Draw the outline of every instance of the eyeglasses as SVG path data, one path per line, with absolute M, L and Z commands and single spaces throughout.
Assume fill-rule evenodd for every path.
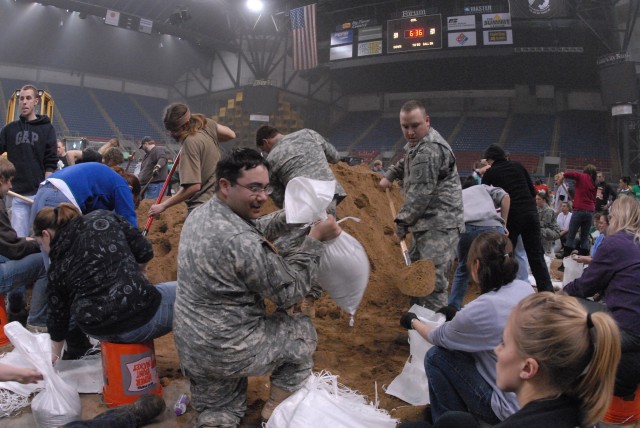
M 258 195 L 258 194 L 263 193 L 268 196 L 272 194 L 273 192 L 273 187 L 270 185 L 263 187 L 258 184 L 252 184 L 248 186 L 243 185 L 237 182 L 235 184 L 248 190 L 253 194 Z

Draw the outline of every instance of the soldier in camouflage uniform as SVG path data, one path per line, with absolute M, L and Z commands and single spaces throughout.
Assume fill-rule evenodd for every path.
M 336 180 L 336 185 L 334 199 L 327 211 L 335 216 L 336 205 L 346 196 L 346 192 L 336 179 L 328 163 L 337 163 L 340 159 L 336 148 L 315 131 L 308 129 L 303 129 L 287 135 L 281 134 L 277 129 L 270 126 L 264 125 L 258 129 L 256 136 L 256 143 L 259 149 L 268 154 L 267 159 L 270 166 L 270 182 L 273 187 L 272 199 L 277 206 L 282 208 L 284 202 L 285 188 L 292 179 L 298 177 L 305 177 L 317 180 L 331 181 Z
M 345 190 L 336 179 L 328 163 L 336 164 L 340 160 L 337 150 L 321 135 L 315 131 L 308 129 L 303 129 L 287 135 L 283 135 L 274 127 L 264 125 L 257 130 L 256 137 L 256 143 L 259 149 L 268 154 L 267 158 L 270 168 L 270 183 L 273 187 L 272 199 L 279 208 L 283 207 L 286 185 L 293 179 L 297 177 L 306 177 L 311 179 L 329 181 L 336 181 L 336 186 L 334 198 L 326 211 L 336 217 L 336 207 L 346 196 Z M 314 284 L 303 302 L 303 312 L 313 317 L 315 301 L 321 297 L 322 289 L 318 284 Z
M 396 218 L 396 240 L 402 240 L 408 232 L 412 233 L 410 255 L 412 260 L 431 259 L 436 267 L 436 284 L 433 293 L 423 298 L 411 298 L 411 304 L 416 303 L 436 311 L 447 304 L 448 275 L 450 271 L 454 250 L 457 246 L 460 233 L 464 232 L 463 202 L 460 182 L 456 166 L 455 157 L 449 145 L 437 131 L 430 127 L 430 121 L 423 104 L 414 100 L 405 103 L 400 110 L 400 123 L 407 142 L 405 157 L 395 165 L 389 167 L 384 177 L 380 182 L 380 187 L 389 188 L 394 180 L 402 180 L 405 200 Z
M 186 219 L 180 239 L 178 262 L 178 289 L 174 312 L 174 336 L 182 367 L 191 380 L 192 405 L 201 413 L 196 426 L 236 427 L 246 412 L 247 377 L 271 373 L 271 396 L 262 412 L 263 418 L 268 419 L 275 406 L 294 391 L 302 387 L 312 370 L 312 355 L 317 345 L 317 336 L 311 320 L 302 314 L 290 316 L 284 310 L 304 297 L 316 275 L 320 256 L 324 250 L 321 241 L 336 238 L 341 231 L 333 216 L 313 226 L 301 245 L 283 257 L 270 241 L 277 236 L 298 226 L 286 225 L 283 211 L 259 218 L 261 208 L 271 191 L 266 160 L 255 150 L 242 149 L 233 151 L 219 162 L 216 171 L 216 196 L 196 210 Z M 266 297 L 279 307 L 275 313 L 267 316 L 264 301 Z

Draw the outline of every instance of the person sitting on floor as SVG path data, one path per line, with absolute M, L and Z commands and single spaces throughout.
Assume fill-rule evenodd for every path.
M 616 378 L 615 395 L 632 400 L 640 382 L 640 293 L 637 288 L 640 283 L 640 201 L 630 196 L 617 197 L 610 208 L 610 223 L 606 236 L 582 276 L 567 284 L 562 291 L 570 295 L 582 298 L 587 298 L 599 294 L 603 296 L 602 300 L 621 330 L 622 344 L 622 355 Z
M 608 409 L 614 387 L 616 367 L 620 358 L 620 334 L 615 322 L 608 314 L 601 312 L 591 314 L 573 297 L 543 292 L 526 297 L 514 308 L 506 324 L 502 340 L 495 350 L 497 357 L 497 384 L 502 390 L 515 392 L 521 407 L 519 411 L 494 427 L 499 428 L 526 428 L 530 427 L 559 428 L 592 427 L 600 421 Z M 480 424 L 471 414 L 460 412 L 447 412 L 432 426 L 436 428 L 480 428 Z M 427 422 L 404 423 L 399 428 L 415 428 L 432 427 Z
M 482 294 L 459 311 L 452 320 L 434 328 L 420 321 L 414 313 L 408 312 L 402 316 L 401 325 L 406 328 L 415 330 L 434 346 L 427 353 L 425 359 L 425 370 L 427 374 L 432 416 L 435 422 L 447 411 L 468 411 L 486 423 L 496 424 L 515 413 L 519 407 L 515 394 L 503 392 L 496 384 L 496 355 L 493 349 L 502 341 L 502 333 L 510 312 L 519 301 L 534 292 L 529 283 L 515 279 L 518 267 L 509 238 L 503 234 L 493 231 L 480 234 L 472 243 L 467 258 L 467 266 L 473 280 L 479 284 Z

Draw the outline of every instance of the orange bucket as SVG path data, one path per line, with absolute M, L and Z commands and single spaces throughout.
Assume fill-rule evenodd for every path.
M 135 402 L 140 396 L 150 394 L 162 395 L 162 387 L 159 381 L 153 340 L 147 342 L 134 344 L 123 344 L 107 342 L 101 342 L 101 349 L 104 381 L 103 394 L 105 402 L 108 407 L 114 407 Z
M 8 322 L 7 314 L 5 307 L 5 300 L 4 295 L 0 294 L 0 346 L 4 346 L 10 343 L 9 339 L 7 337 L 4 332 L 4 327 Z
M 613 424 L 630 424 L 640 420 L 640 384 L 636 390 L 634 400 L 630 401 L 626 401 L 619 397 L 614 395 L 611 404 L 604 417 L 604 421 Z

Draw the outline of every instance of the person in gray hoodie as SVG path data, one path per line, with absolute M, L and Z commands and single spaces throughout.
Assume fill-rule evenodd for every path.
M 472 242 L 478 235 L 488 231 L 496 231 L 502 234 L 506 232 L 506 221 L 510 206 L 510 197 L 502 188 L 485 185 L 475 185 L 476 181 L 473 177 L 469 177 L 463 185 L 462 195 L 464 207 L 465 232 L 461 234 L 457 249 L 458 263 L 454 277 L 451 292 L 449 296 L 448 305 L 453 307 L 457 310 L 461 309 L 463 299 L 467 289 L 469 280 L 469 273 L 466 265 L 468 252 Z

